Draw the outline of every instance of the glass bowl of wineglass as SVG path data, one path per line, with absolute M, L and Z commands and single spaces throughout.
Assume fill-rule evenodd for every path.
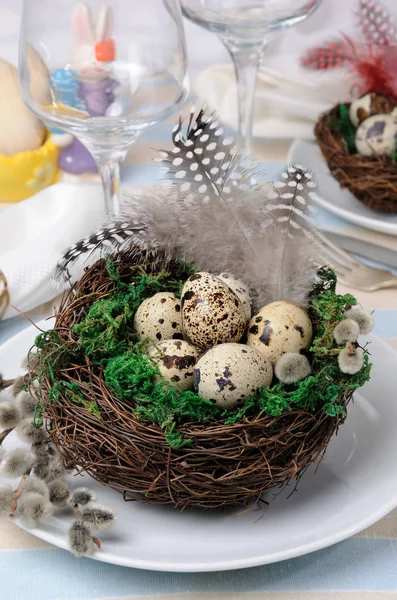
M 190 20 L 207 29 L 218 34 L 231 56 L 235 70 L 237 85 L 238 109 L 238 124 L 240 144 L 245 153 L 251 154 L 252 138 L 252 126 L 256 78 L 259 64 L 268 45 L 278 32 L 297 24 L 308 17 L 320 4 L 322 0 L 181 0 L 183 14 Z
M 106 213 L 109 220 L 119 213 L 119 170 L 129 148 L 143 131 L 170 116 L 185 100 L 188 90 L 186 48 L 181 10 L 179 0 L 110 0 L 104 6 L 101 0 L 88 0 L 86 4 L 75 0 L 25 0 L 20 35 L 19 70 L 20 87 L 25 101 L 32 111 L 50 128 L 74 135 L 74 141 L 61 151 L 61 159 L 78 169 L 80 165 L 95 161 L 101 176 L 104 192 Z

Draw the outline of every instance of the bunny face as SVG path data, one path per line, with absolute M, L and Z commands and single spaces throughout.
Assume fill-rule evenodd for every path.
M 109 74 L 105 64 L 96 50 L 97 45 L 102 42 L 110 41 L 113 24 L 112 13 L 110 7 L 106 6 L 101 7 L 95 27 L 90 9 L 85 3 L 79 3 L 74 6 L 71 18 L 72 28 L 77 39 L 77 43 L 72 52 L 71 61 L 71 66 L 78 74 L 79 79 L 83 81 L 99 81 L 106 78 Z

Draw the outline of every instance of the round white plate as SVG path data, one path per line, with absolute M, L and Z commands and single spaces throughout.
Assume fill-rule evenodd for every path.
M 180 513 L 174 509 L 146 505 L 139 503 L 124 503 L 121 496 L 85 477 L 68 477 L 71 487 L 86 485 L 96 491 L 99 502 L 115 507 L 119 518 L 114 527 L 101 535 L 102 549 L 94 554 L 96 559 L 115 564 L 145 569 L 182 572 L 227 570 L 255 566 L 287 559 L 323 548 L 353 535 L 377 521 L 397 505 L 397 479 L 394 475 L 397 462 L 396 428 L 397 412 L 395 393 L 397 386 L 397 353 L 376 336 L 368 336 L 371 340 L 371 354 L 374 364 L 372 380 L 356 395 L 355 403 L 350 406 L 347 420 L 331 443 L 324 459 L 316 473 L 314 468 L 308 470 L 299 485 L 298 491 L 288 498 L 293 488 L 284 491 L 268 509 L 252 511 L 237 517 L 238 510 L 211 513 L 193 512 Z M 31 346 L 37 331 L 30 327 L 0 347 L 1 370 L 6 377 L 18 374 L 20 361 Z M 45 527 L 30 530 L 35 536 L 62 548 L 66 548 L 66 533 L 73 516 L 55 514 Z M 15 447 L 19 442 L 11 435 L 6 441 L 6 448 Z
M 346 189 L 342 189 L 336 179 L 332 176 L 317 143 L 296 139 L 292 144 L 288 153 L 288 161 L 300 163 L 311 169 L 315 173 L 318 183 L 318 191 L 312 195 L 316 202 L 321 206 L 351 222 L 371 230 L 393 235 L 397 235 L 397 214 L 386 214 L 368 208 Z

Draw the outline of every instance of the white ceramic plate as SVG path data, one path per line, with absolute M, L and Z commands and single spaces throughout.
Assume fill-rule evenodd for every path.
M 174 509 L 143 505 L 139 503 L 124 503 L 121 496 L 85 477 L 69 477 L 71 488 L 84 484 L 96 491 L 99 501 L 112 506 L 117 510 L 119 518 L 115 526 L 101 536 L 103 549 L 95 554 L 95 558 L 106 562 L 144 569 L 183 572 L 228 570 L 261 565 L 291 558 L 323 548 L 353 535 L 377 521 L 397 505 L 397 479 L 394 475 L 397 462 L 396 428 L 397 412 L 395 393 L 397 386 L 397 354 L 384 342 L 374 336 L 368 336 L 371 340 L 371 355 L 375 365 L 371 381 L 356 396 L 355 403 L 350 406 L 347 420 L 331 443 L 325 458 L 316 472 L 314 468 L 308 470 L 299 485 L 298 491 L 288 498 L 291 489 L 282 493 L 266 511 L 255 511 L 236 517 L 237 511 L 209 513 L 192 512 L 180 513 Z M 20 361 L 32 344 L 37 331 L 31 326 L 0 347 L 0 368 L 6 377 L 15 375 L 19 370 Z M 59 547 L 66 548 L 66 533 L 72 517 L 60 517 L 55 514 L 46 526 L 31 531 L 34 535 Z M 20 443 L 10 435 L 5 448 L 10 448 Z
M 288 153 L 288 160 L 292 162 L 301 163 L 311 169 L 316 175 L 318 182 L 318 192 L 312 195 L 316 202 L 321 206 L 351 222 L 366 228 L 388 234 L 397 235 L 397 214 L 391 215 L 375 211 L 367 207 L 346 189 L 342 189 L 336 179 L 332 176 L 317 144 L 313 142 L 297 139 L 292 144 Z

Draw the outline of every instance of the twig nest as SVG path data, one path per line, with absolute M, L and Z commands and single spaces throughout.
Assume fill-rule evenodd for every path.
M 293 384 L 305 378 L 311 374 L 311 369 L 309 361 L 307 357 L 298 353 L 293 353 L 289 352 L 282 355 L 277 361 L 275 365 L 275 375 L 280 381 L 286 384 Z
M 242 303 L 247 321 L 251 319 L 252 312 L 251 305 L 251 298 L 250 291 L 248 287 L 242 280 L 237 278 L 232 274 L 223 272 L 215 275 L 228 286 L 236 295 Z
M 335 326 L 333 334 L 336 343 L 340 345 L 349 342 L 353 342 L 357 341 L 360 331 L 358 323 L 354 320 L 350 318 L 341 321 Z
M 176 297 L 174 293 L 166 292 L 160 292 L 149 298 L 145 299 L 138 308 L 135 314 L 134 321 L 134 327 L 140 340 L 146 339 L 158 342 L 159 341 L 171 339 L 183 339 L 182 330 L 182 321 L 180 300 Z
M 150 348 L 148 353 L 152 362 L 159 368 L 160 376 L 155 377 L 156 384 L 166 381 L 173 387 L 178 389 L 187 390 L 193 388 L 193 370 L 198 358 L 199 354 L 198 350 L 191 344 L 183 340 L 175 340 L 171 339 L 160 343 Z
M 200 272 L 190 276 L 183 287 L 181 300 L 182 308 L 182 321 L 184 333 L 193 345 L 201 349 L 209 348 L 217 344 L 231 342 L 239 342 L 244 333 L 247 322 L 243 305 L 241 301 L 231 289 L 217 277 L 207 272 Z
M 255 349 L 243 344 L 231 343 L 225 343 L 214 347 L 206 352 L 198 361 L 194 370 L 194 385 L 196 393 L 202 398 L 213 402 L 223 408 L 232 408 L 259 389 L 270 385 L 273 377 L 273 371 L 270 361 Z
M 258 313 L 251 319 L 248 330 L 247 344 L 260 352 L 274 364 L 280 356 L 287 352 L 299 352 L 307 349 L 310 345 L 312 338 L 312 324 L 308 315 L 302 308 L 292 302 L 284 301 L 278 301 L 267 305 L 260 309 Z
M 358 153 L 364 156 L 383 155 L 388 155 L 395 151 L 396 147 L 397 125 L 396 118 L 391 115 L 385 114 L 371 116 L 360 124 L 356 132 L 355 143 Z
M 369 334 L 372 330 L 374 326 L 374 317 L 368 312 L 362 309 L 358 308 L 352 308 L 345 312 L 345 316 L 349 319 L 356 321 L 359 327 L 359 332 L 364 335 Z
M 396 108 L 396 104 L 395 100 L 386 94 L 376 93 L 369 93 L 353 101 L 349 108 L 349 116 L 351 121 L 355 127 L 358 127 L 360 124 L 371 116 L 379 114 L 389 114 Z

